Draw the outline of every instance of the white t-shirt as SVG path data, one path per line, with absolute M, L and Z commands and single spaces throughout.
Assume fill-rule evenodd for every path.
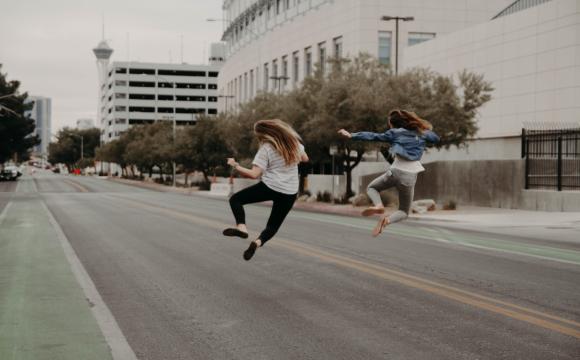
M 398 169 L 407 172 L 413 173 L 417 173 L 421 172 L 425 170 L 420 161 L 414 161 L 405 159 L 399 156 L 395 156 L 395 159 L 392 165 L 391 164 L 391 169 Z
M 287 165 L 284 159 L 270 143 L 263 143 L 260 147 L 253 160 L 253 164 L 259 167 L 262 171 L 261 179 L 263 183 L 273 190 L 285 194 L 296 194 L 299 189 L 299 185 L 298 164 Z M 304 146 L 300 143 L 300 150 L 301 154 L 304 153 Z

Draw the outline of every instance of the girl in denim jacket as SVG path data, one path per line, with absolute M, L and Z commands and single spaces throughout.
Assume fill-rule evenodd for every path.
M 395 186 L 399 194 L 399 210 L 388 216 L 382 216 L 373 231 L 373 236 L 378 236 L 387 225 L 406 219 L 409 213 L 413 199 L 415 185 L 418 173 L 425 170 L 420 161 L 427 143 L 439 143 L 439 136 L 432 131 L 432 124 L 418 117 L 415 113 L 403 110 L 392 110 L 389 115 L 389 130 L 383 133 L 361 132 L 351 134 L 343 128 L 337 132 L 341 135 L 352 140 L 386 142 L 390 144 L 389 152 L 393 155 L 395 160 L 386 173 L 373 180 L 367 188 L 367 193 L 374 205 L 364 210 L 361 215 L 366 216 L 384 213 L 384 207 L 379 192 Z

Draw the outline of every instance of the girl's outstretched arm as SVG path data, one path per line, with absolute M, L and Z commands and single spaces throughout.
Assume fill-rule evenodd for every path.
M 253 165 L 252 169 L 248 169 L 244 167 L 243 167 L 238 163 L 236 162 L 234 158 L 228 158 L 227 160 L 227 164 L 233 167 L 242 177 L 254 179 L 258 179 L 262 174 L 262 170 L 259 166 Z
M 393 140 L 393 133 L 389 130 L 383 133 L 363 132 L 354 133 L 350 133 L 344 129 L 341 129 L 337 132 L 341 135 L 345 137 L 353 140 L 366 141 L 374 141 L 391 143 Z
M 440 141 L 440 137 L 434 132 L 430 130 L 428 130 L 423 134 L 424 136 L 426 141 L 430 143 L 435 144 L 439 142 Z

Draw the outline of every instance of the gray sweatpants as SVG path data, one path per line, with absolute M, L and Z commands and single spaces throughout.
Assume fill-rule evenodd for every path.
M 396 187 L 399 195 L 399 209 L 389 216 L 389 223 L 394 223 L 406 219 L 409 213 L 414 194 L 414 188 L 417 177 L 417 173 L 408 172 L 397 169 L 389 169 L 386 173 L 373 180 L 367 187 L 367 194 L 375 206 L 383 206 L 382 201 L 379 193 L 382 191 L 392 187 Z

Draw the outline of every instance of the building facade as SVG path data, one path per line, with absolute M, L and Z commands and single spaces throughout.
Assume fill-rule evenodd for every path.
M 437 152 L 429 154 L 425 159 L 432 160 L 496 159 L 517 159 L 521 157 L 521 129 L 538 127 L 563 128 L 580 125 L 580 2 L 576 0 L 520 0 L 498 13 L 492 20 L 443 36 L 427 43 L 408 48 L 403 56 L 405 67 L 428 67 L 440 73 L 451 75 L 465 69 L 482 74 L 493 86 L 492 100 L 483 106 L 479 114 L 477 139 L 472 140 L 468 149 Z
M 48 148 L 51 138 L 51 108 L 52 102 L 50 98 L 39 96 L 30 96 L 26 99 L 28 103 L 33 102 L 33 108 L 25 114 L 29 115 L 33 120 L 34 118 L 36 128 L 34 134 L 40 138 L 40 144 L 35 146 L 33 149 L 34 153 L 39 156 L 47 156 L 48 152 Z
M 132 62 L 114 62 L 110 65 L 106 83 L 102 84 L 102 96 L 100 100 L 100 107 L 102 135 L 102 140 L 106 142 L 116 138 L 132 125 L 152 123 L 158 120 L 175 121 L 177 126 L 195 124 L 197 116 L 201 114 L 217 114 L 218 90 L 217 79 L 221 65 L 217 63 L 206 65 L 172 64 Z
M 220 102 L 220 107 L 230 109 L 253 98 L 259 91 L 272 91 L 279 92 L 291 89 L 315 71 L 315 66 L 324 66 L 327 58 L 335 56 L 344 57 L 355 56 L 362 52 L 376 56 L 382 63 L 393 65 L 398 55 L 399 68 L 404 60 L 396 50 L 398 41 L 399 53 L 422 42 L 486 21 L 510 4 L 513 0 L 450 0 L 442 1 L 420 0 L 269 0 L 224 0 L 223 7 L 226 29 L 221 40 L 226 41 L 226 62 L 220 73 L 219 81 L 220 95 L 227 101 Z M 414 17 L 413 21 L 400 22 L 397 33 L 394 21 L 382 21 L 381 16 L 403 16 Z

